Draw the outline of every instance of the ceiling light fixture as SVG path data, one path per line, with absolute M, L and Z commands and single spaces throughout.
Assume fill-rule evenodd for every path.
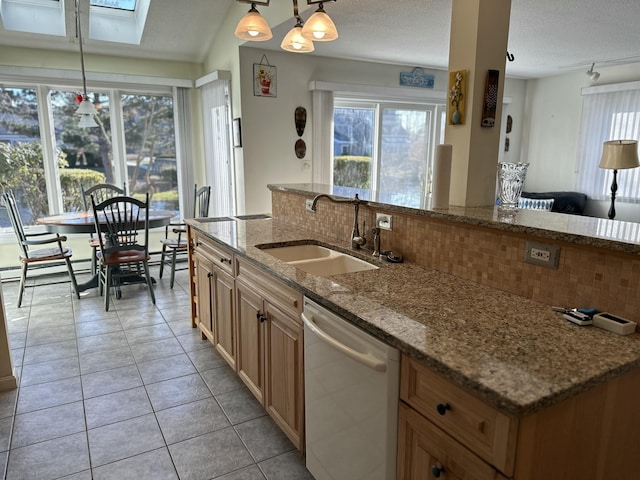
M 76 112 L 80 117 L 79 127 L 97 127 L 98 125 L 95 120 L 94 115 L 98 115 L 94 105 L 89 99 L 87 94 L 85 70 L 81 26 L 79 8 L 79 0 L 75 0 L 75 4 L 76 24 L 77 34 L 80 50 L 82 77 L 83 93 L 81 102 Z
M 593 70 L 595 65 L 595 63 L 593 63 L 590 69 L 586 72 L 587 74 L 593 82 L 597 81 L 599 79 L 600 75 L 600 73 L 596 71 Z
M 306 23 L 299 14 L 297 0 L 293 0 L 294 17 L 297 22 L 284 38 L 280 47 L 288 51 L 299 53 L 305 53 L 314 51 L 313 41 L 331 41 L 338 38 L 338 33 L 334 23 L 324 10 L 323 5 L 327 1 L 337 1 L 335 0 L 307 0 L 307 5 L 318 4 L 319 7 Z M 251 7 L 248 13 L 241 19 L 236 28 L 235 35 L 241 39 L 251 41 L 265 41 L 272 38 L 272 33 L 267 23 L 257 10 L 256 5 L 269 6 L 270 0 L 255 1 L 247 0 L 236 0 L 240 3 L 250 3 Z
M 256 8 L 256 4 L 268 6 L 269 0 L 265 2 L 251 2 L 251 7 L 247 14 L 240 20 L 235 30 L 235 35 L 243 40 L 256 41 L 266 41 L 272 38 L 272 33 L 268 24 Z M 242 2 L 246 4 L 250 2 Z

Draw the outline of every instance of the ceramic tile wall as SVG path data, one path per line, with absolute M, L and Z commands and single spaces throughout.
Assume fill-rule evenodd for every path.
M 637 256 L 542 239 L 477 227 L 393 212 L 393 232 L 383 231 L 381 236 L 382 248 L 403 254 L 405 260 L 551 305 L 589 307 L 611 312 L 640 323 L 640 260 Z M 340 240 L 349 239 L 353 222 L 353 207 L 320 200 L 315 214 L 305 211 L 304 196 L 288 192 L 272 191 L 273 218 Z M 554 270 L 523 262 L 526 238 L 561 245 L 559 269 Z M 366 221 L 367 239 L 371 240 L 370 230 L 374 223 L 375 213 L 383 210 L 360 207 L 360 222 Z

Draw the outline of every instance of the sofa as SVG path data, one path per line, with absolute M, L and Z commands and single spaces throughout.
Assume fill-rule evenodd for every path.
M 565 213 L 579 215 L 583 215 L 587 199 L 587 195 L 577 192 L 564 191 L 560 192 L 523 192 L 520 197 L 535 199 L 554 199 L 553 205 L 551 209 L 552 212 Z

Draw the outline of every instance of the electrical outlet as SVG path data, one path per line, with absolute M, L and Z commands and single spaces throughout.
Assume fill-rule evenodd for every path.
M 380 213 L 376 213 L 376 227 L 381 229 L 382 230 L 386 230 L 391 231 L 392 229 L 392 215 Z
M 525 262 L 553 269 L 557 269 L 559 264 L 560 247 L 558 246 L 546 244 L 530 241 L 526 241 L 525 256 L 524 260 Z
M 306 199 L 305 202 L 305 207 L 307 211 L 314 212 L 313 208 L 312 210 L 313 200 L 311 199 Z

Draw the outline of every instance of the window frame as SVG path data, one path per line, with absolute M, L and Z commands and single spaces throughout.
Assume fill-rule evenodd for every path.
M 385 193 L 379 191 L 380 181 L 380 169 L 382 145 L 382 122 L 385 109 L 400 109 L 429 112 L 431 117 L 429 128 L 428 146 L 425 170 L 425 187 L 420 199 L 420 205 L 415 207 L 424 209 L 428 207 L 431 191 L 432 174 L 436 145 L 444 141 L 444 124 L 442 119 L 446 112 L 446 102 L 434 100 L 405 100 L 398 98 L 381 98 L 377 96 L 368 96 L 354 97 L 347 95 L 335 94 L 333 101 L 333 108 L 365 108 L 375 110 L 374 118 L 373 135 L 375 139 L 373 143 L 371 189 L 376 198 L 371 200 L 380 200 L 380 196 Z M 330 186 L 333 187 L 334 152 L 332 147 L 330 162 Z M 333 142 L 333 129 L 332 131 L 332 144 Z
M 190 144 L 187 138 L 177 138 L 184 134 L 180 126 L 183 116 L 188 114 L 188 109 L 180 108 L 178 87 L 193 87 L 192 81 L 187 80 L 129 75 L 101 74 L 101 80 L 87 85 L 88 90 L 104 92 L 108 92 L 109 98 L 114 174 L 118 182 L 127 180 L 127 173 L 124 128 L 121 101 L 121 95 L 164 95 L 172 97 L 174 108 L 174 119 L 176 143 L 176 168 L 178 172 L 179 210 L 182 216 L 188 202 L 183 193 L 191 190 L 191 176 L 186 171 L 182 146 Z M 80 86 L 79 82 L 67 79 L 69 71 L 14 67 L 0 67 L 0 81 L 4 88 L 30 88 L 36 91 L 40 135 L 43 151 L 43 162 L 47 187 L 47 197 L 50 207 L 50 215 L 62 213 L 62 197 L 59 193 L 61 189 L 56 159 L 56 148 L 52 113 L 50 109 L 49 92 L 59 90 L 77 90 Z M 15 241 L 14 232 L 9 229 L 0 229 L 0 243 L 11 243 Z M 45 231 L 42 226 L 24 226 L 31 232 Z

